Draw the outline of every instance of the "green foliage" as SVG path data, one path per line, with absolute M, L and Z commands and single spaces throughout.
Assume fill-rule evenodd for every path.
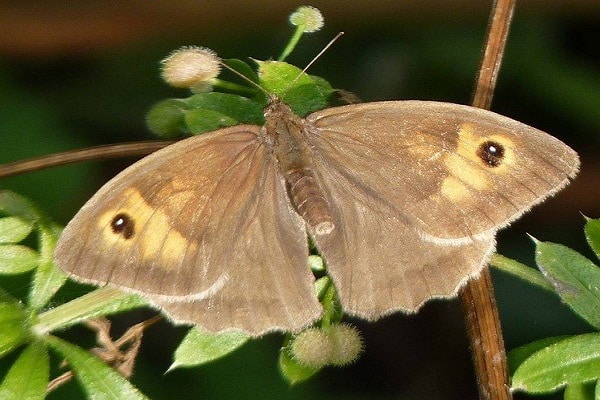
M 565 387 L 564 399 L 592 399 L 600 397 L 600 391 L 596 388 L 600 373 L 600 332 L 579 335 L 552 337 L 533 342 L 513 350 L 509 354 L 509 364 L 512 374 L 512 389 L 535 394 L 551 393 Z M 493 259 L 493 264 L 530 282 L 536 283 L 542 275 L 562 301 L 591 326 L 600 331 L 600 269 L 595 263 L 573 250 L 563 245 L 547 242 L 542 242 L 534 239 L 536 247 L 536 263 L 541 272 L 535 278 L 531 269 L 520 275 L 520 268 L 513 266 L 505 269 L 506 259 Z M 587 241 L 598 258 L 600 245 L 600 219 L 588 219 L 584 229 Z
M 207 332 L 197 326 L 191 329 L 181 343 L 174 354 L 174 360 L 169 370 L 182 367 L 198 366 L 210 362 L 227 355 L 240 347 L 250 339 L 248 335 L 242 332 L 237 331 L 225 332 L 217 335 Z
M 8 372 L 0 386 L 0 398 L 5 399 L 35 400 L 44 398 L 49 377 L 49 358 L 45 343 L 38 341 L 33 341 L 23 350 Z

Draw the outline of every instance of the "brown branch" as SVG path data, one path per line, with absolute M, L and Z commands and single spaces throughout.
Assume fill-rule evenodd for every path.
M 104 317 L 91 319 L 85 322 L 88 327 L 96 332 L 96 340 L 100 347 L 95 347 L 89 350 L 106 363 L 114 367 L 120 374 L 129 379 L 133 372 L 134 363 L 140 348 L 144 330 L 161 320 L 162 316 L 159 315 L 132 326 L 117 340 L 113 340 L 110 334 L 111 322 Z M 70 369 L 48 383 L 46 391 L 48 394 L 71 380 L 74 376 L 74 372 Z M 61 367 L 68 365 L 63 361 Z M 128 345 L 130 346 L 125 349 L 121 349 Z
M 502 333 L 489 270 L 486 266 L 479 277 L 468 282 L 460 294 L 471 346 L 480 397 L 483 400 L 512 400 L 508 378 L 508 371 Z M 515 4 L 515 0 L 498 0 L 494 2 L 488 29 L 486 43 L 472 99 L 472 106 L 486 109 L 490 108 L 494 90 L 503 55 Z
M 57 153 L 40 157 L 4 164 L 0 164 L 0 178 L 6 177 L 51 167 L 69 164 L 84 161 L 126 157 L 127 156 L 144 156 L 163 148 L 174 142 L 168 141 L 147 141 L 145 142 L 136 142 L 112 145 L 106 145 Z

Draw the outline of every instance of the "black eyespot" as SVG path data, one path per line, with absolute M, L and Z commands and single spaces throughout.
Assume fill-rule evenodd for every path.
M 111 224 L 112 231 L 116 234 L 121 235 L 124 239 L 128 239 L 132 237 L 135 232 L 133 219 L 128 215 L 124 213 L 119 213 L 112 219 Z
M 505 153 L 504 146 L 497 142 L 493 141 L 486 141 L 480 145 L 477 154 L 480 159 L 487 165 L 491 167 L 498 167 L 502 163 Z

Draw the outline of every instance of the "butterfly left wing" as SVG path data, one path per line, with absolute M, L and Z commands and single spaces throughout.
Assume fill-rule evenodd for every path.
M 273 330 L 297 330 L 316 320 L 322 311 L 313 289 L 313 277 L 306 263 L 307 252 L 306 236 L 302 219 L 291 209 L 282 178 L 265 144 L 259 137 L 259 126 L 237 126 L 187 139 L 148 156 L 119 174 L 95 194 L 66 227 L 58 243 L 55 255 L 58 265 L 76 279 L 95 284 L 107 283 L 145 295 L 175 321 L 196 323 L 213 332 L 236 328 L 258 335 Z
M 316 173 L 330 203 L 336 227 L 329 235 L 312 234 L 327 263 L 346 311 L 370 320 L 395 310 L 414 311 L 430 298 L 452 296 L 470 276 L 476 275 L 493 250 L 495 232 L 535 204 L 564 186 L 577 171 L 578 159 L 576 153 L 556 139 L 540 131 L 496 114 L 470 107 L 437 102 L 399 101 L 360 104 L 326 109 L 309 115 L 306 120 L 307 139 L 311 142 Z

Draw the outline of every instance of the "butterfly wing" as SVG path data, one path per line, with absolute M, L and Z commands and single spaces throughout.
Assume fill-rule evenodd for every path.
M 556 139 L 540 131 L 496 114 L 470 107 L 436 102 L 404 101 L 359 104 L 323 110 L 307 116 L 307 137 L 314 151 L 315 169 L 333 211 L 336 228 L 330 235 L 312 235 L 326 260 L 346 311 L 371 320 L 394 310 L 415 311 L 429 298 L 452 296 L 469 277 L 477 274 L 493 250 L 495 232 L 537 203 L 564 186 L 577 171 L 578 161 L 576 153 Z
M 66 227 L 57 246 L 55 257 L 60 267 L 78 280 L 99 284 L 108 283 L 143 294 L 176 321 L 196 323 L 211 331 L 238 328 L 257 335 L 272 330 L 297 330 L 318 318 L 321 308 L 314 294 L 312 274 L 307 266 L 307 247 L 304 223 L 292 209 L 287 198 L 283 181 L 266 146 L 258 137 L 259 126 L 237 126 L 181 141 L 147 157 L 120 173 L 95 194 Z

